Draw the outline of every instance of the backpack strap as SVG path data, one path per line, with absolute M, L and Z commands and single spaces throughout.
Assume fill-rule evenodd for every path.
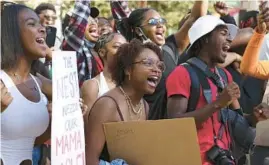
M 202 70 L 195 66 L 189 63 L 182 63 L 184 64 L 180 64 L 185 68 L 186 68 L 189 73 L 191 81 L 190 96 L 188 103 L 188 108 L 187 112 L 190 112 L 195 110 L 200 96 L 200 86 L 202 86 L 203 92 L 203 94 L 206 99 L 207 103 L 211 103 L 212 101 L 212 94 L 211 89 L 206 76 L 205 75 Z M 226 83 L 227 85 L 228 79 L 228 78 L 225 72 L 222 68 L 218 68 L 219 73 L 222 78 Z
M 191 64 L 190 64 L 193 68 L 196 73 L 196 74 L 198 78 L 200 86 L 201 85 L 203 92 L 203 94 L 208 104 L 210 104 L 212 101 L 212 94 L 210 86 L 206 76 L 205 75 L 202 70 L 195 66 Z
M 225 87 L 228 83 L 228 77 L 225 71 L 223 71 L 225 70 L 221 68 L 217 68 L 218 71 L 221 77 L 224 81 L 226 83 Z
M 190 76 L 191 81 L 190 96 L 188 102 L 188 107 L 187 112 L 191 112 L 195 110 L 198 103 L 198 102 L 200 95 L 200 82 L 196 73 L 192 66 L 189 65 L 191 64 L 186 63 L 182 63 L 184 64 L 180 64 L 185 68 L 186 68 Z
M 173 60 L 176 65 L 178 65 L 178 61 L 179 57 L 177 52 L 176 55 L 171 48 L 170 46 L 169 48 L 169 46 L 165 44 L 164 46 L 163 44 L 162 50 L 167 52 Z

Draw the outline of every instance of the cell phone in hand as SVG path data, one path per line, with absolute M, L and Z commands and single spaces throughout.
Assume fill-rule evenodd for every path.
M 57 28 L 51 26 L 47 26 L 46 29 L 47 35 L 46 40 L 46 44 L 47 44 L 49 48 L 54 47 L 56 38 Z

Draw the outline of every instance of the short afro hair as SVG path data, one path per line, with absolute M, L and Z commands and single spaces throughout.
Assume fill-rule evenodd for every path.
M 35 12 L 39 15 L 43 10 L 51 10 L 55 12 L 56 14 L 56 10 L 54 5 L 50 3 L 42 3 L 35 8 Z

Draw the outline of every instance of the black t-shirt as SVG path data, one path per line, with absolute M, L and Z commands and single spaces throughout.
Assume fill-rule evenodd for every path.
M 179 56 L 176 42 L 174 35 L 170 35 L 166 40 L 165 46 L 167 46 L 171 49 L 171 53 L 170 53 L 164 49 L 163 50 L 163 59 L 166 66 L 166 70 L 164 72 L 160 81 L 160 82 L 152 95 L 145 95 L 144 98 L 148 103 L 150 108 L 149 109 L 149 119 L 152 120 L 162 119 L 166 118 L 167 110 L 167 103 L 166 84 L 166 80 L 169 75 L 176 67 L 178 62 L 175 62 L 172 56 L 170 55 L 173 55 L 175 59 L 177 55 L 178 56 Z

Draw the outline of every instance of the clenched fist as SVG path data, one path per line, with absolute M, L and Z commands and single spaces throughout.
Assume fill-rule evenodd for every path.
M 254 108 L 254 112 L 253 112 L 255 117 L 257 121 L 261 121 L 269 119 L 269 105 L 265 104 L 266 103 L 261 103 L 261 104 Z
M 214 6 L 215 11 L 219 14 L 221 15 L 219 16 L 225 16 L 229 14 L 229 11 L 227 6 L 225 2 L 223 2 L 219 1 L 215 3 Z
M 8 91 L 8 89 L 7 89 L 2 81 L 2 79 L 0 83 L 1 91 L 1 112 L 2 112 L 9 106 L 13 99 L 13 97 L 11 95 Z
M 240 90 L 238 85 L 234 82 L 230 84 L 222 91 L 222 92 L 219 96 L 218 100 L 220 107 L 224 108 L 225 107 L 229 105 L 235 100 L 239 99 L 240 97 Z

